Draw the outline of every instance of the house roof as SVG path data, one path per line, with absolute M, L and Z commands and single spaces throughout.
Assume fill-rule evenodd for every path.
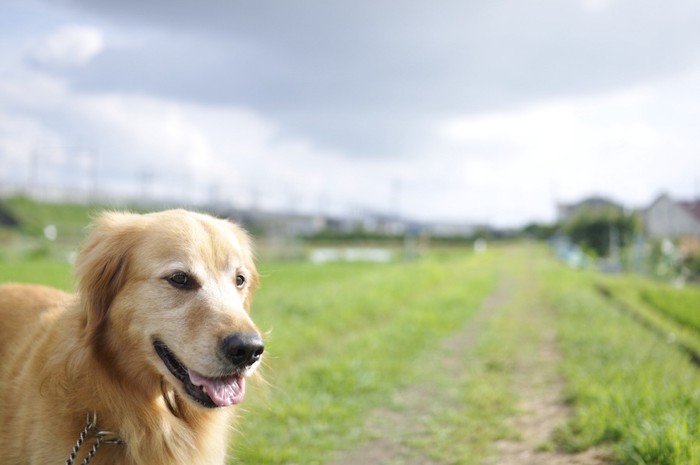
M 678 204 L 687 210 L 696 218 L 700 221 L 700 200 L 696 200 L 692 201 L 688 201 L 678 202 Z
M 568 205 L 571 208 L 579 208 L 583 207 L 590 208 L 606 208 L 610 207 L 623 209 L 621 205 L 607 198 L 600 196 L 592 196 L 574 204 Z
M 565 221 L 573 217 L 583 210 L 590 210 L 598 212 L 602 211 L 607 212 L 613 210 L 620 211 L 624 211 L 624 207 L 621 205 L 607 198 L 600 196 L 593 196 L 584 199 L 576 203 L 571 204 L 557 203 L 557 209 L 558 219 L 561 221 Z

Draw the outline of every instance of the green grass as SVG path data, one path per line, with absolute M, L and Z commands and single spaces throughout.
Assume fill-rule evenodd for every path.
M 438 463 L 472 465 L 479 464 L 492 455 L 494 441 L 520 438 L 520 433 L 512 423 L 512 417 L 519 413 L 520 394 L 517 383 L 518 373 L 524 364 L 530 364 L 535 357 L 542 335 L 541 329 L 548 323 L 547 309 L 537 304 L 538 286 L 531 273 L 531 255 L 523 250 L 511 247 L 496 252 L 495 266 L 499 282 L 497 304 L 485 302 L 474 345 L 461 354 L 462 369 L 457 372 L 448 370 L 430 375 L 444 393 L 438 397 L 440 402 L 432 408 L 425 421 L 427 426 L 421 430 L 421 436 L 413 438 L 412 445 Z
M 700 337 L 700 289 L 694 288 L 688 288 L 678 289 L 668 286 L 663 286 L 659 285 L 655 286 L 647 285 L 640 292 L 643 299 L 648 303 L 657 309 L 684 326 L 694 329 Z
M 270 271 L 263 265 L 264 285 L 255 301 L 256 321 L 264 328 L 274 328 L 268 339 L 268 370 L 272 386 L 264 396 L 249 403 L 247 408 L 253 412 L 243 420 L 246 431 L 264 431 L 264 434 L 246 434 L 238 441 L 235 451 L 238 463 L 262 464 L 305 463 L 323 463 L 338 449 L 369 439 L 363 430 L 365 415 L 377 406 L 391 403 L 391 394 L 426 374 L 424 366 L 415 362 L 427 352 L 435 351 L 442 338 L 466 322 L 494 285 L 493 272 L 480 272 L 480 262 L 462 252 L 446 260 L 388 264 L 384 265 L 334 264 L 319 266 L 300 264 L 274 265 Z
M 17 282 L 41 284 L 59 288 L 68 291 L 72 291 L 72 271 L 71 266 L 65 263 L 49 259 L 36 259 L 32 260 L 18 260 L 0 261 L 0 283 L 13 282 Z
M 85 227 L 96 214 L 104 210 L 125 209 L 123 205 L 114 206 L 74 203 L 48 203 L 40 202 L 21 196 L 7 198 L 2 200 L 3 204 L 16 218 L 20 223 L 20 228 L 24 234 L 35 237 L 41 237 L 46 226 L 53 223 L 58 229 L 58 237 L 67 240 L 78 240 L 82 237 Z
M 605 276 L 597 278 L 595 286 L 601 294 L 606 296 L 616 307 L 628 313 L 642 324 L 650 328 L 669 343 L 680 349 L 694 353 L 700 358 L 700 334 L 695 326 L 691 323 L 684 323 L 692 319 L 692 314 L 699 309 L 693 305 L 693 298 L 698 295 L 698 288 L 675 289 L 634 276 Z M 649 300 L 645 295 L 655 295 L 656 305 L 651 304 Z M 677 302 L 691 303 L 690 307 L 680 306 L 672 307 Z M 668 294 L 666 302 L 659 297 L 664 294 Z M 661 306 L 670 310 L 660 310 Z
M 0 228 L 0 261 L 16 261 L 41 259 L 67 261 L 85 235 L 85 228 L 93 216 L 108 207 L 103 206 L 65 203 L 45 203 L 32 200 L 26 197 L 19 196 L 1 199 L 2 205 L 19 223 L 19 227 L 15 229 L 7 228 Z M 44 237 L 44 230 L 48 225 L 52 225 L 56 228 L 57 236 L 53 241 Z
M 576 411 L 575 418 L 558 432 L 557 444 L 566 450 L 583 450 L 593 446 L 610 446 L 620 464 L 700 464 L 700 456 L 700 374 L 683 353 L 618 309 L 608 300 L 595 291 L 590 277 L 565 270 L 548 273 L 548 298 L 559 313 L 560 340 L 565 357 L 563 368 L 568 384 L 568 396 Z
M 18 234 L 12 234 L 5 229 L 4 238 L 0 244 L 5 244 L 4 256 L 12 258 L 55 257 L 64 256 L 68 250 L 74 248 L 83 238 L 86 226 L 95 214 L 103 210 L 102 206 L 62 203 L 58 204 L 38 202 L 21 196 L 8 198 L 2 200 L 3 205 L 19 222 Z M 49 241 L 44 236 L 44 229 L 49 225 L 54 225 L 57 232 L 57 237 L 55 241 Z

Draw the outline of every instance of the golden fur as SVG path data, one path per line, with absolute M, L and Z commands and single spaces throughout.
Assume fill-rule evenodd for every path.
M 85 424 L 87 413 L 95 413 L 99 430 L 114 431 L 125 444 L 102 444 L 91 465 L 213 465 L 224 464 L 233 409 L 229 407 L 206 408 L 193 400 L 154 349 L 155 338 L 164 340 L 183 365 L 213 378 L 224 377 L 229 368 L 221 358 L 220 340 L 233 333 L 259 334 L 249 315 L 252 295 L 258 281 L 248 236 L 230 222 L 179 209 L 144 215 L 106 212 L 97 219 L 75 264 L 78 292 L 75 296 L 37 285 L 5 284 L 0 289 L 0 465 L 40 465 L 64 463 Z M 180 289 L 168 279 L 179 271 L 196 280 L 196 288 Z M 95 438 L 89 436 L 75 463 L 80 463 Z M 250 375 L 259 360 L 236 376 Z

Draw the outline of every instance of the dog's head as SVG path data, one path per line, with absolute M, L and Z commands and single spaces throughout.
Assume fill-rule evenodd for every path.
M 241 402 L 245 389 L 245 377 L 251 374 L 259 364 L 264 347 L 260 334 L 249 315 L 252 296 L 258 282 L 249 238 L 241 228 L 227 221 L 183 210 L 171 210 L 143 215 L 107 212 L 96 220 L 76 263 L 78 285 L 85 316 L 85 337 L 92 350 L 114 368 L 117 376 L 126 378 L 135 386 L 147 386 L 165 379 L 184 397 L 203 407 L 223 407 Z

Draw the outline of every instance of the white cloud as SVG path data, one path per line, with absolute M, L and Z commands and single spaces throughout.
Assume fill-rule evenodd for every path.
M 68 25 L 60 28 L 30 46 L 29 55 L 32 60 L 42 65 L 54 67 L 68 67 L 85 65 L 104 49 L 104 38 L 101 30 L 95 27 L 89 26 Z
M 653 85 L 645 85 L 596 96 L 543 101 L 506 111 L 467 117 L 457 117 L 443 122 L 435 128 L 440 144 L 461 163 L 461 177 L 465 185 L 505 198 L 502 220 L 518 214 L 506 205 L 519 205 L 541 217 L 551 216 L 553 201 L 574 201 L 591 194 L 609 195 L 631 207 L 644 207 L 660 190 L 669 190 L 681 197 L 692 196 L 692 174 L 700 169 L 700 160 L 697 156 L 698 138 L 690 122 L 699 120 L 699 111 L 685 103 L 694 96 L 675 91 L 680 83 L 685 90 L 691 88 L 677 78 Z M 692 81 L 699 73 L 691 72 L 682 79 Z M 499 209 L 493 208 L 494 218 L 499 218 Z M 499 203 L 491 198 L 491 205 Z
M 580 0 L 581 8 L 585 11 L 595 13 L 604 11 L 611 7 L 613 0 Z
M 210 106 L 139 94 L 119 93 L 79 93 L 60 80 L 30 71 L 0 80 L 0 158 L 13 172 L 12 180 L 5 174 L 4 182 L 29 179 L 28 156 L 38 152 L 42 159 L 41 182 L 60 182 L 62 171 L 83 173 L 63 181 L 84 188 L 91 168 L 85 163 L 85 148 L 97 151 L 100 187 L 104 193 L 140 195 L 145 177 L 152 183 L 147 193 L 169 200 L 199 202 L 216 195 L 217 199 L 244 206 L 255 203 L 262 207 L 346 213 L 363 209 L 400 212 L 414 218 L 488 222 L 498 225 L 520 224 L 531 219 L 552 220 L 555 200 L 574 201 L 593 193 L 609 195 L 631 206 L 643 206 L 662 188 L 686 197 L 693 187 L 688 174 L 700 166 L 696 155 L 697 139 L 692 121 L 698 121 L 698 110 L 687 104 L 688 94 L 673 92 L 679 84 L 675 80 L 653 88 L 644 86 L 591 98 L 549 100 L 505 111 L 446 120 L 437 125 L 428 153 L 415 153 L 403 160 L 383 158 L 358 158 L 318 148 L 310 139 L 284 137 L 279 124 L 246 108 L 228 105 Z M 656 118 L 674 113 L 673 118 Z
M 150 185 L 147 192 L 163 199 L 185 202 L 203 202 L 215 191 L 218 199 L 245 206 L 255 203 L 264 208 L 293 208 L 316 211 L 323 202 L 330 207 L 347 206 L 356 186 L 364 185 L 362 191 L 373 195 L 371 185 L 361 180 L 366 169 L 339 154 L 320 150 L 306 140 L 283 138 L 275 123 L 245 108 L 232 106 L 209 106 L 139 94 L 121 93 L 79 93 L 64 84 L 62 79 L 26 70 L 0 80 L 0 158 L 10 174 L 1 181 L 20 187 L 31 177 L 31 158 L 39 156 L 40 172 L 39 181 L 55 187 L 70 187 L 74 179 L 62 179 L 68 172 L 81 179 L 74 188 L 86 188 L 93 168 L 86 158 L 86 151 L 97 154 L 100 189 L 105 194 L 134 196 L 141 193 L 146 177 Z M 334 205 L 320 199 L 330 193 L 340 201 Z M 356 179 L 354 184 L 347 183 L 347 179 Z

